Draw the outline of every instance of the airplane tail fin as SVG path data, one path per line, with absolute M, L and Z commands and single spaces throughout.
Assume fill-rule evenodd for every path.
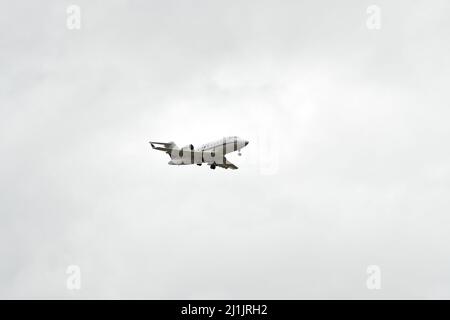
M 157 150 L 164 151 L 172 158 L 171 154 L 173 150 L 179 149 L 177 145 L 172 141 L 167 143 L 150 141 L 149 143 L 150 143 L 152 148 Z

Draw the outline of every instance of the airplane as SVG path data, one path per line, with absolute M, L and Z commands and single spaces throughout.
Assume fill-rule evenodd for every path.
M 174 142 L 167 142 L 169 143 L 149 141 L 152 148 L 158 150 L 166 152 L 170 157 L 172 159 L 167 163 L 170 165 L 183 165 L 196 164 L 200 167 L 204 162 L 213 170 L 217 167 L 221 167 L 227 169 L 238 169 L 238 167 L 226 159 L 225 155 L 231 152 L 238 151 L 238 155 L 241 156 L 241 149 L 248 145 L 249 141 L 240 138 L 236 136 L 229 136 L 203 145 L 196 149 L 190 144 L 180 149 Z

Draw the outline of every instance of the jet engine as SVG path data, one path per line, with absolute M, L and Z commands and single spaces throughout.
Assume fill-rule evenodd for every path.
M 182 148 L 178 150 L 178 152 L 177 156 L 182 158 L 183 157 L 187 157 L 189 158 L 194 154 L 193 149 L 194 151 L 194 146 L 192 144 L 188 144 L 190 145 L 185 146 Z
M 188 145 L 183 147 L 182 150 L 189 150 L 187 151 L 192 150 L 190 151 L 194 150 L 194 146 L 191 144 Z

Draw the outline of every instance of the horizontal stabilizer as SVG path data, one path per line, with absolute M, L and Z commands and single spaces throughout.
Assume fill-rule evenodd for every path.
M 159 142 L 149 141 L 153 149 L 161 150 L 165 151 L 169 151 L 178 148 L 176 144 L 173 142 L 169 142 L 167 143 L 163 142 Z M 167 149 L 169 150 L 164 150 Z

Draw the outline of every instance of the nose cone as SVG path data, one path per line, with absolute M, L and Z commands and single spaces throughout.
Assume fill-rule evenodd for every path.
M 245 140 L 244 145 L 245 146 L 247 146 L 249 142 L 250 141 Z

